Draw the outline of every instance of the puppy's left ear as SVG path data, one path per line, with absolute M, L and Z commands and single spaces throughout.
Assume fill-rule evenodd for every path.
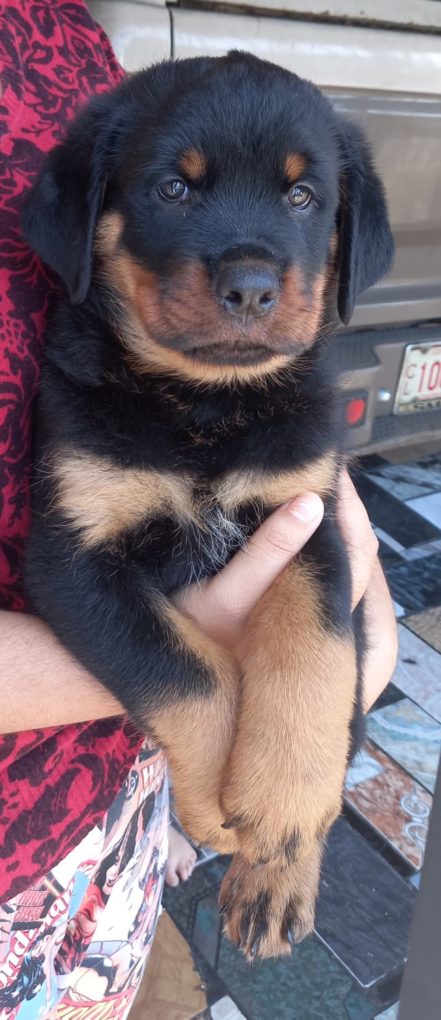
M 353 123 L 340 121 L 340 141 L 342 156 L 341 200 L 338 216 L 339 258 L 340 269 L 337 302 L 340 319 L 346 325 L 351 318 L 358 295 L 380 279 L 390 268 L 394 253 L 394 244 L 388 218 L 387 208 L 383 186 L 374 168 L 369 147 L 361 130 Z
M 113 96 L 106 95 L 95 98 L 69 127 L 65 141 L 54 149 L 47 158 L 38 177 L 25 198 L 21 220 L 23 231 L 26 239 L 39 255 L 61 278 L 67 287 L 72 303 L 81 303 L 87 295 L 91 280 L 94 228 L 102 206 L 110 157 L 109 152 L 115 118 Z

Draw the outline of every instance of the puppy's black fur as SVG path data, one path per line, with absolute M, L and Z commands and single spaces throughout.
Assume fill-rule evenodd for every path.
M 210 698 L 217 683 L 207 660 L 171 638 L 163 602 L 190 583 L 217 572 L 274 507 L 263 499 L 243 497 L 229 514 L 216 505 L 216 485 L 234 472 L 272 476 L 303 469 L 319 459 L 334 458 L 336 479 L 341 461 L 342 434 L 331 344 L 327 338 L 338 318 L 348 323 L 358 294 L 388 270 L 393 250 L 383 191 L 360 129 L 342 119 L 314 86 L 281 69 L 245 54 L 233 53 L 224 58 L 164 63 L 134 76 L 109 95 L 95 99 L 68 130 L 66 141 L 52 153 L 27 199 L 23 221 L 27 240 L 63 280 L 69 294 L 61 301 L 48 336 L 39 400 L 33 523 L 26 580 L 35 608 L 78 659 L 116 695 L 141 726 L 150 723 L 159 709 L 193 698 Z M 114 469 L 165 473 L 190 485 L 200 518 L 176 514 L 162 501 L 108 538 L 85 543 L 78 520 L 67 513 L 54 464 L 74 455 Z M 310 564 L 320 591 L 318 611 L 324 632 L 350 633 L 353 626 L 348 558 L 335 521 L 335 486 L 325 487 L 325 520 L 303 552 L 302 563 Z M 360 688 L 353 725 L 356 743 L 361 733 Z M 363 627 L 356 627 L 361 657 Z

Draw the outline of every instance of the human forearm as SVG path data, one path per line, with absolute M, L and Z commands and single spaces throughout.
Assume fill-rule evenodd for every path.
M 2 611 L 0 615 L 0 732 L 4 733 L 37 728 L 63 725 L 116 715 L 123 712 L 121 705 L 95 678 L 91 677 L 57 640 L 48 626 L 37 617 Z

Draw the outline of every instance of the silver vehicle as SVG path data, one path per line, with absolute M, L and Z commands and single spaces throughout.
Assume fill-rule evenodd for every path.
M 354 0 L 323 4 L 320 0 L 183 0 L 168 4 L 163 0 L 90 0 L 92 13 L 108 32 L 120 62 L 130 72 L 162 58 L 222 54 L 233 48 L 245 49 L 280 64 L 323 87 L 340 109 L 361 123 L 370 138 L 387 192 L 396 245 L 395 264 L 388 277 L 361 296 L 349 329 L 341 330 L 335 340 L 335 355 L 343 369 L 347 419 L 352 447 L 365 452 L 441 438 L 441 3 L 431 0 L 369 0 L 362 5 Z

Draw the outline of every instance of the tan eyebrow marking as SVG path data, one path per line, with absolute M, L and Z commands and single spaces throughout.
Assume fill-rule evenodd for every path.
M 190 181 L 196 182 L 200 181 L 205 174 L 207 169 L 207 162 L 202 152 L 195 148 L 190 148 L 182 153 L 179 163 L 180 168 Z
M 286 177 L 290 182 L 295 183 L 304 171 L 306 167 L 306 158 L 299 153 L 289 153 L 285 160 L 285 173 Z

